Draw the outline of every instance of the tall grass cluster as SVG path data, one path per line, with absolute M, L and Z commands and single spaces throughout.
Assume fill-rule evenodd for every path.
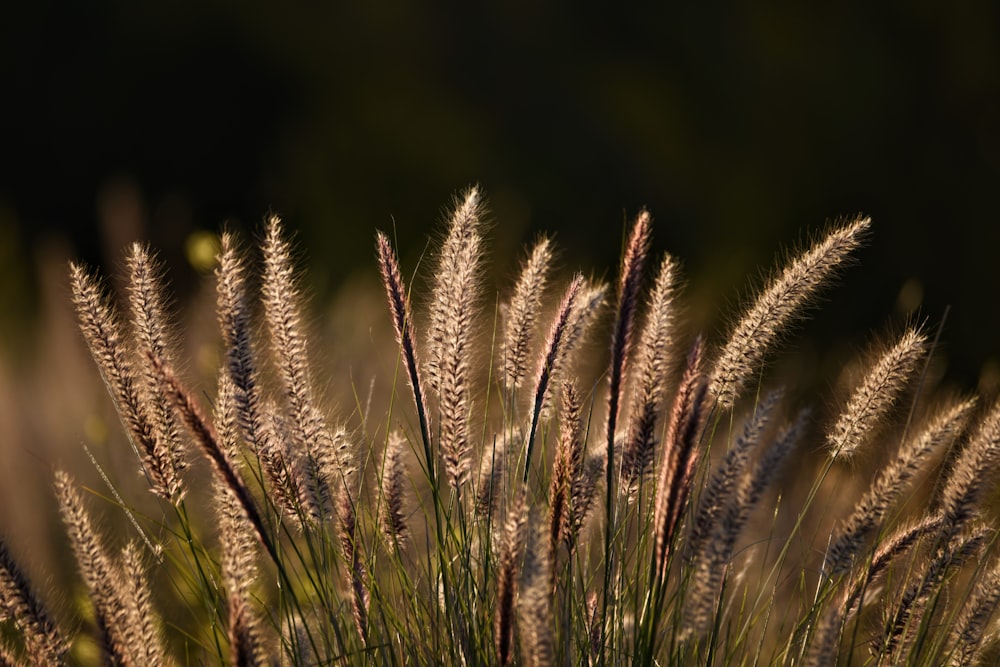
M 669 255 L 651 256 L 652 216 L 641 210 L 629 228 L 613 283 L 555 272 L 555 243 L 543 236 L 525 254 L 510 291 L 494 302 L 484 283 L 483 195 L 474 187 L 458 197 L 424 281 L 403 270 L 390 237 L 376 233 L 374 254 L 387 304 L 384 326 L 393 328 L 397 345 L 383 363 L 390 375 L 387 413 L 344 422 L 327 409 L 311 355 L 334 342 L 308 341 L 304 298 L 288 235 L 275 216 L 266 221 L 258 254 L 223 232 L 215 279 L 222 362 L 215 387 L 194 386 L 184 375 L 161 267 L 151 249 L 135 243 L 127 253 L 128 289 L 119 302 L 98 274 L 74 262 L 69 273 L 79 325 L 160 513 L 140 512 L 109 478 L 104 491 L 86 493 L 69 471 L 56 471 L 53 485 L 82 594 L 56 593 L 29 579 L 0 539 L 0 664 L 454 665 L 965 665 L 997 659 L 1000 578 L 988 505 L 1000 456 L 1000 406 L 936 391 L 927 369 L 936 343 L 926 324 L 914 324 L 874 346 L 830 419 L 784 393 L 766 368 L 784 337 L 854 256 L 870 229 L 866 217 L 836 223 L 771 274 L 721 336 L 696 336 L 683 324 L 680 265 Z M 103 530 L 95 507 L 123 518 L 127 537 Z

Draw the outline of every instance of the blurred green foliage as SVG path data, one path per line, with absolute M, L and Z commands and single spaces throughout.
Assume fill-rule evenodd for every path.
M 504 267 L 535 230 L 554 229 L 571 265 L 605 266 L 617 256 L 624 218 L 646 204 L 657 218 L 657 242 L 682 258 L 711 316 L 756 265 L 770 266 L 775 248 L 828 218 L 864 210 L 876 221 L 872 244 L 821 316 L 820 332 L 865 331 L 885 320 L 904 284 L 922 286 L 922 313 L 936 322 L 950 303 L 946 352 L 958 377 L 974 383 L 981 363 L 995 353 L 1000 314 L 992 305 L 1000 283 L 994 267 L 1000 236 L 995 204 L 1000 166 L 1000 20 L 996 3 L 979 0 L 950 5 L 929 2 L 751 3 L 717 0 L 701 3 L 650 3 L 628 8 L 551 1 L 494 3 L 152 2 L 43 0 L 9 5 L 0 26 L 0 119 L 4 255 L 31 259 L 31 249 L 50 235 L 67 235 L 77 256 L 111 265 L 132 235 L 151 239 L 169 264 L 180 265 L 189 234 L 227 224 L 254 230 L 268 210 L 280 213 L 300 234 L 320 296 L 330 294 L 352 270 L 371 267 L 373 228 L 395 228 L 405 264 L 411 268 L 450 194 L 471 182 L 481 182 L 493 204 L 497 263 Z M 30 283 L 28 260 L 0 265 L 4 314 L 25 312 L 6 295 Z

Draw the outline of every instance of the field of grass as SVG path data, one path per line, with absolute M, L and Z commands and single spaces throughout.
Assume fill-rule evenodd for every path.
M 138 243 L 129 249 L 121 292 L 87 266 L 70 264 L 71 291 L 80 330 L 119 419 L 126 467 L 91 453 L 87 471 L 55 465 L 50 479 L 74 570 L 46 574 L 25 566 L 7 533 L 0 543 L 1 664 L 226 665 L 426 664 L 509 665 L 959 665 L 989 663 L 999 655 L 994 613 L 1000 598 L 991 502 L 1000 454 L 1000 405 L 937 388 L 938 324 L 916 320 L 879 339 L 835 379 L 833 398 L 787 392 L 771 367 L 790 331 L 825 296 L 872 230 L 868 218 L 841 219 L 777 266 L 719 332 L 694 332 L 686 325 L 680 263 L 651 253 L 654 218 L 644 209 L 634 217 L 610 283 L 557 269 L 555 242 L 542 236 L 526 252 L 509 291 L 486 286 L 482 192 L 473 187 L 457 197 L 441 241 L 418 267 L 401 267 L 392 238 L 377 231 L 372 270 L 382 279 L 384 310 L 357 312 L 382 352 L 356 366 L 378 377 L 353 376 L 349 408 L 330 409 L 321 356 L 339 341 L 314 339 L 289 233 L 275 216 L 267 219 L 258 249 L 226 231 L 220 235 L 214 285 L 219 336 L 217 378 L 206 384 L 203 359 L 192 359 L 154 252 Z

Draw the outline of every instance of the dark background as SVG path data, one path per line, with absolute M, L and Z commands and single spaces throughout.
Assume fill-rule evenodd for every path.
M 170 264 L 182 263 L 184 242 L 193 231 L 231 225 L 252 233 L 268 210 L 280 213 L 297 232 L 321 300 L 354 272 L 371 269 L 373 228 L 395 228 L 406 265 L 411 268 L 455 191 L 480 182 L 492 201 L 496 266 L 502 279 L 521 245 L 542 229 L 556 231 L 566 265 L 605 268 L 618 256 L 624 220 L 645 204 L 656 216 L 656 245 L 685 259 L 695 318 L 728 312 L 751 276 L 773 264 L 775 255 L 838 216 L 864 212 L 875 219 L 871 242 L 810 325 L 814 334 L 863 346 L 869 330 L 910 315 L 937 324 L 950 304 L 942 354 L 957 381 L 975 387 L 983 365 L 996 369 L 999 225 L 996 210 L 1000 166 L 1000 17 L 993 1 L 768 3 L 712 1 L 634 10 L 551 2 L 464 4 L 289 2 L 8 2 L 0 26 L 0 309 L 15 339 L 33 319 L 37 247 L 65 238 L 71 254 L 114 269 L 124 243 L 135 235 L 152 241 Z M 182 295 L 194 278 L 171 274 Z M 135 215 L 115 216 L 124 201 Z M 140 223 L 117 229 L 116 218 Z

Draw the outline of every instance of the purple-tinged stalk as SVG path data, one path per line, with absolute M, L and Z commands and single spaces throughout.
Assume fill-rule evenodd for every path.
M 691 483 L 700 455 L 697 447 L 709 407 L 707 381 L 701 369 L 703 350 L 702 340 L 698 337 L 690 350 L 680 384 L 671 409 L 656 491 L 656 502 L 654 518 L 655 542 L 654 571 L 657 579 L 662 581 L 665 576 L 676 530 L 691 490 Z
M 577 274 L 566 291 L 549 332 L 544 349 L 546 351 L 539 367 L 535 384 L 534 403 L 530 428 L 528 435 L 524 467 L 524 483 L 528 479 L 536 432 L 543 405 L 547 399 L 552 372 L 555 362 L 561 355 L 564 335 L 570 322 L 570 318 L 583 285 L 583 275 Z
M 811 248 L 791 262 L 757 297 L 754 303 L 734 327 L 729 339 L 715 365 L 711 382 L 711 393 L 723 409 L 731 407 L 740 396 L 749 380 L 759 369 L 773 345 L 793 321 L 800 317 L 803 310 L 822 288 L 828 283 L 854 250 L 858 248 L 870 226 L 870 218 L 860 218 L 833 230 Z
M 615 565 L 614 535 L 617 529 L 615 511 L 617 501 L 615 487 L 616 467 L 615 458 L 617 422 L 619 414 L 623 380 L 627 371 L 632 345 L 632 338 L 645 262 L 649 251 L 651 232 L 651 216 L 647 210 L 641 210 L 637 217 L 626 245 L 620 272 L 617 296 L 617 310 L 613 325 L 610 355 L 608 407 L 606 438 L 606 475 L 604 588 L 602 606 L 602 615 L 607 616 Z
M 409 383 L 413 394 L 419 422 L 421 438 L 425 449 L 426 466 L 431 484 L 434 485 L 435 473 L 434 460 L 431 453 L 431 443 L 427 421 L 426 408 L 421 386 L 418 361 L 415 343 L 413 318 L 409 297 L 400 273 L 397 257 L 388 238 L 379 230 L 376 235 L 376 249 L 379 268 L 389 307 L 397 343 L 401 349 Z

